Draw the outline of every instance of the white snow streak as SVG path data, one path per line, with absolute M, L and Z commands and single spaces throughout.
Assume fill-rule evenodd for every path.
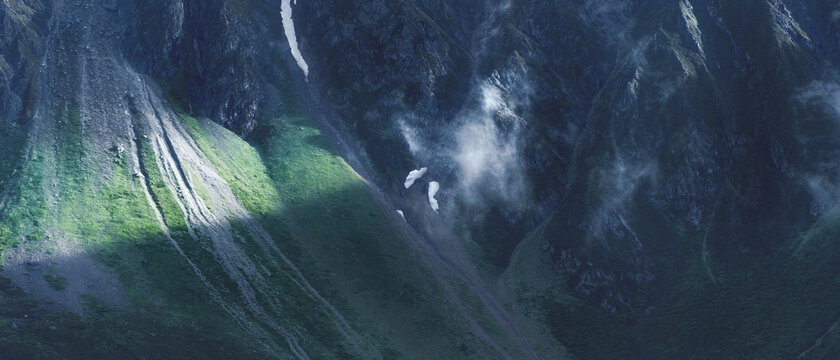
M 435 197 L 440 187 L 439 182 L 433 181 L 429 183 L 428 197 L 431 208 L 436 212 L 434 213 L 439 213 L 439 204 Z
M 292 55 L 295 60 L 304 73 L 305 76 L 308 76 L 309 69 L 298 47 L 294 24 L 292 17 L 291 0 L 282 0 L 281 11 L 282 22 L 287 40 L 288 40 Z
M 404 185 L 406 189 L 409 189 L 415 182 L 415 181 L 419 179 L 426 173 L 428 169 L 425 167 L 422 168 L 417 170 L 412 170 L 408 175 L 406 178 Z

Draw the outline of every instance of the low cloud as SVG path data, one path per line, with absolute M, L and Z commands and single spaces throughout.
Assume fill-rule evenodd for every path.
M 523 152 L 524 145 L 523 136 L 525 121 L 518 115 L 529 109 L 532 92 L 523 68 L 518 67 L 511 71 L 495 72 L 488 78 L 475 86 L 470 104 L 443 129 L 422 129 L 411 125 L 418 120 L 410 116 L 403 116 L 397 120 L 397 126 L 409 150 L 435 177 L 450 172 L 453 176 L 440 186 L 449 190 L 449 196 L 459 199 L 464 206 L 482 207 L 489 201 L 501 201 L 512 208 L 525 205 L 530 195 Z
M 811 215 L 817 217 L 827 214 L 834 214 L 837 210 L 837 206 L 840 202 L 840 162 L 830 161 L 809 164 L 817 170 L 799 176 L 813 198 L 810 210 Z M 796 97 L 800 102 L 810 105 L 815 105 L 823 109 L 840 125 L 840 84 L 832 82 L 816 81 L 801 89 Z
M 840 84 L 832 82 L 815 81 L 801 90 L 797 96 L 798 99 L 804 103 L 821 105 L 825 106 L 828 110 L 836 115 L 840 115 Z
M 480 110 L 462 117 L 460 126 L 455 130 L 455 146 L 451 156 L 456 162 L 460 191 L 468 203 L 481 202 L 491 196 L 511 204 L 517 204 L 527 197 L 527 189 L 520 141 L 522 120 L 516 116 L 502 95 L 502 89 L 491 81 L 486 81 L 480 88 Z
M 411 153 L 416 156 L 422 154 L 425 149 L 423 145 L 423 140 L 418 130 L 408 124 L 405 118 L 400 118 L 397 123 L 400 132 L 403 138 L 408 146 Z
M 819 217 L 827 213 L 836 211 L 836 205 L 840 200 L 840 192 L 835 179 L 822 175 L 804 175 L 803 180 L 809 192 L 814 200 L 811 204 L 810 209 L 811 216 Z
M 627 202 L 643 179 L 650 177 L 654 173 L 655 165 L 651 162 L 634 163 L 618 156 L 614 161 L 599 172 L 600 178 L 600 188 L 602 200 L 609 204 L 611 208 L 618 208 Z
M 630 230 L 624 219 L 624 214 L 628 212 L 627 208 L 631 202 L 633 194 L 637 191 L 638 187 L 646 181 L 654 180 L 657 168 L 654 161 L 630 161 L 619 154 L 599 171 L 595 173 L 597 177 L 598 190 L 600 195 L 600 208 L 594 215 L 591 229 L 594 236 L 599 236 L 612 217 L 618 218 L 623 226 Z

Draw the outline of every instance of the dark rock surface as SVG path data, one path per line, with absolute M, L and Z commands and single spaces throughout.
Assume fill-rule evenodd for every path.
M 9 122 L 21 123 L 25 122 L 32 117 L 38 85 L 36 77 L 41 57 L 44 51 L 43 46 L 44 36 L 50 12 L 50 4 L 34 0 L 32 1 L 11 1 L 0 4 L 0 29 L 3 33 L 0 37 L 0 122 Z
M 141 73 L 157 80 L 174 105 L 197 117 L 206 117 L 257 143 L 275 130 L 265 119 L 306 113 L 335 128 L 329 139 L 374 188 L 384 205 L 403 210 L 412 230 L 465 278 L 482 280 L 501 295 L 515 291 L 501 281 L 538 265 L 550 280 L 518 279 L 532 288 L 504 305 L 528 307 L 531 318 L 579 358 L 657 358 L 692 357 L 750 358 L 837 355 L 840 341 L 833 329 L 840 314 L 838 252 L 840 185 L 840 8 L 836 1 L 592 0 L 445 1 L 441 0 L 298 0 L 293 7 L 297 41 L 311 72 L 306 78 L 294 65 L 283 29 L 279 2 L 218 0 L 104 0 L 95 7 L 120 28 L 96 28 L 95 16 L 83 22 L 120 45 L 112 50 Z M 54 1 L 12 0 L 0 2 L 0 122 L 7 133 L 33 119 L 39 89 L 52 87 L 52 79 L 37 78 L 47 46 L 46 33 L 80 26 L 80 17 L 50 24 Z M 440 215 L 429 210 L 427 192 L 430 181 L 440 182 Z M 425 166 L 430 172 L 408 190 L 402 186 L 406 173 Z M 616 341 L 600 348 L 593 345 L 601 335 Z

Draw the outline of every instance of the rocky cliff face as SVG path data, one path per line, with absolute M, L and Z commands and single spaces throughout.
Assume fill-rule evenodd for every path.
M 74 310 L 89 310 L 87 295 L 109 307 L 147 309 L 148 304 L 168 304 L 173 311 L 145 321 L 178 333 L 202 332 L 213 342 L 222 327 L 235 326 L 245 339 L 230 339 L 230 348 L 253 350 L 266 357 L 329 358 L 692 358 L 828 358 L 837 353 L 837 249 L 832 242 L 838 230 L 840 83 L 840 7 L 833 1 L 594 0 L 448 1 L 427 0 L 367 1 L 302 0 L 291 3 L 240 0 L 68 1 L 11 0 L 0 3 L 0 235 L 9 283 L 2 301 L 17 306 L 14 287 Z M 161 320 L 171 316 L 217 319 L 186 329 Z M 199 303 L 172 290 L 170 275 L 183 276 Z M 410 188 L 404 185 L 406 174 L 421 167 L 428 170 Z M 411 312 L 439 320 L 440 327 L 405 318 Z M 50 342 L 37 342 L 58 354 L 63 351 Z M 290 308 L 318 309 L 288 316 Z M 80 210 L 96 221 L 82 221 Z
M 400 182 L 409 169 L 428 165 L 432 177 L 443 178 L 443 213 L 481 247 L 494 264 L 505 266 L 522 235 L 555 211 L 545 231 L 542 257 L 567 281 L 566 289 L 609 312 L 634 314 L 632 318 L 651 317 L 674 296 L 715 296 L 716 286 L 776 286 L 774 278 L 792 278 L 760 267 L 767 262 L 783 262 L 801 272 L 834 272 L 811 263 L 832 262 L 833 250 L 813 258 L 802 256 L 801 243 L 814 237 L 825 239 L 832 220 L 835 139 L 836 120 L 837 5 L 829 2 L 752 1 L 733 3 L 711 1 L 521 2 L 447 5 L 431 2 L 396 4 L 370 4 L 350 9 L 302 3 L 303 23 L 338 23 L 345 17 L 356 19 L 350 26 L 333 25 L 306 32 L 310 54 L 328 54 L 326 63 L 315 61 L 314 71 L 322 71 L 324 90 L 349 121 L 368 150 L 384 184 Z M 704 282 L 700 290 L 685 291 L 686 280 Z M 442 76 L 454 76 L 458 81 L 434 82 Z M 483 137 L 486 141 L 465 142 L 463 137 Z M 512 198 L 503 193 L 525 189 Z M 524 207 L 514 199 L 528 198 Z M 473 110 L 490 104 L 490 111 Z M 677 306 L 667 310 L 691 311 Z
M 272 21 L 279 18 L 279 11 L 263 5 L 238 5 L 223 1 L 157 1 L 149 3 L 137 3 L 127 2 L 115 10 L 127 24 L 121 45 L 137 67 L 178 87 L 178 92 L 186 96 L 186 103 L 196 107 L 191 111 L 204 114 L 244 136 L 249 135 L 260 120 L 259 108 L 265 106 L 265 91 L 261 77 L 277 76 L 277 72 L 264 62 L 272 56 L 269 44 L 277 40 L 272 37 L 265 39 L 265 33 L 275 33 L 276 28 L 258 28 L 255 23 L 266 18 L 248 19 L 258 13 Z
M 618 253 L 641 252 L 625 214 L 636 200 L 647 201 L 658 218 L 663 227 L 698 228 L 708 219 L 723 188 L 730 182 L 753 189 L 756 204 L 735 211 L 753 215 L 763 208 L 772 213 L 754 216 L 795 232 L 791 224 L 813 222 L 803 201 L 807 186 L 790 174 L 807 172 L 812 163 L 804 158 L 794 161 L 804 167 L 793 171 L 788 153 L 802 146 L 789 138 L 809 124 L 832 121 L 828 115 L 808 113 L 817 119 L 798 119 L 809 105 L 798 95 L 815 82 L 832 77 L 834 25 L 824 3 L 751 2 L 738 4 L 651 1 L 581 4 L 521 2 L 506 4 L 373 3 L 351 8 L 311 3 L 301 5 L 301 23 L 318 24 L 319 30 L 305 31 L 310 53 L 327 55 L 312 61 L 322 72 L 327 94 L 374 152 L 413 153 L 409 160 L 392 155 L 372 156 L 379 169 L 397 181 L 412 160 L 421 164 L 437 161 L 455 177 L 464 176 L 450 164 L 456 157 L 443 154 L 461 116 L 481 98 L 481 86 L 488 81 L 498 88 L 518 120 L 528 124 L 522 134 L 521 160 L 532 182 L 529 197 L 551 209 L 570 209 L 561 219 L 573 228 L 555 231 L 574 243 L 593 236 L 606 247 L 615 242 L 632 244 Z M 438 154 L 415 152 L 402 127 L 407 127 L 440 150 Z M 755 237 L 732 232 L 735 247 L 763 246 L 746 240 Z M 652 277 L 640 268 L 626 275 L 639 279 Z M 536 212 L 528 227 L 545 217 L 545 210 Z M 454 82 L 434 81 L 446 76 L 468 79 Z M 514 128 L 496 123 L 502 133 Z M 325 84 L 346 84 L 340 91 Z M 817 41 L 805 29 L 821 34 Z M 748 11 L 761 15 L 747 20 Z M 803 26 L 797 18 L 812 20 Z
M 6 123 L 17 122 L 23 122 L 32 117 L 37 87 L 35 76 L 40 65 L 38 60 L 44 54 L 43 37 L 46 31 L 46 20 L 49 16 L 50 4 L 39 1 L 22 1 L 18 2 L 7 2 L 0 5 L 0 18 L 2 22 L 3 36 L 0 43 L 2 50 L 0 54 L 0 109 L 0 119 Z

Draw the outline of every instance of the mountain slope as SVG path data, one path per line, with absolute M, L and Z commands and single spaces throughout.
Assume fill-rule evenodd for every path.
M 179 0 L 129 1 L 6 0 L 0 6 L 0 358 L 294 358 L 299 359 L 834 358 L 838 352 L 837 202 L 840 7 L 831 1 L 564 1 L 345 1 Z M 423 168 L 423 176 L 405 187 L 408 172 Z
M 49 25 L 42 36 L 46 50 L 37 76 L 38 100 L 32 118 L 6 128 L 11 130 L 2 144 L 18 152 L 8 160 L 12 173 L 3 210 L 4 296 L 3 357 L 102 356 L 130 353 L 140 357 L 181 357 L 200 348 L 203 357 L 226 358 L 253 351 L 266 357 L 327 358 L 460 358 L 521 358 L 528 345 L 515 345 L 459 277 L 431 266 L 425 248 L 416 244 L 398 216 L 374 197 L 362 179 L 340 158 L 287 84 L 273 80 L 261 84 L 275 92 L 265 105 L 279 109 L 262 117 L 260 138 L 249 144 L 217 124 L 185 114 L 180 101 L 192 101 L 180 83 L 152 78 L 139 73 L 118 47 L 120 17 L 128 15 L 98 6 L 53 1 Z M 41 305 L 19 295 L 22 291 L 46 302 Z M 289 79 L 282 61 L 278 73 Z

